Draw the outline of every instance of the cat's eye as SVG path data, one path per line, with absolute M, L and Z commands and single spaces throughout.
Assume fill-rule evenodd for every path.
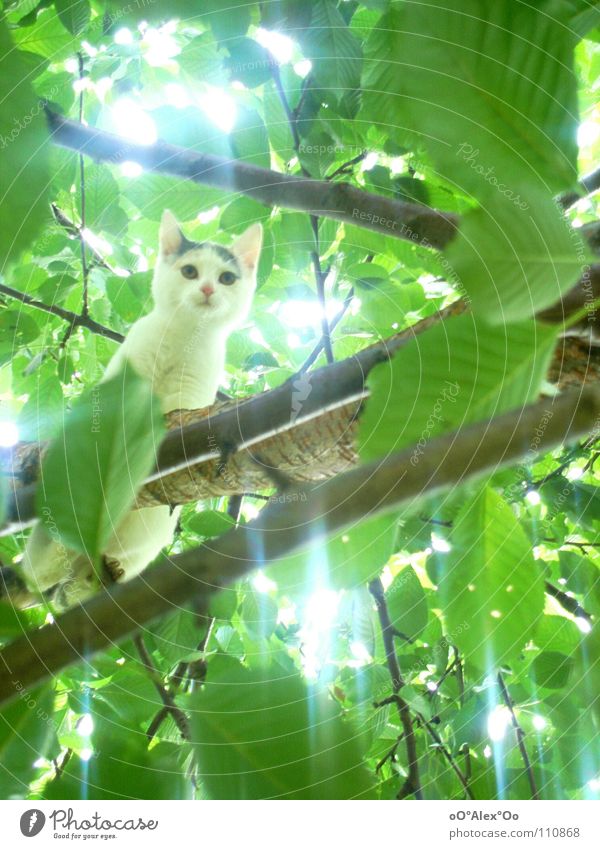
M 229 286 L 234 284 L 238 278 L 233 272 L 229 271 L 223 271 L 219 277 L 219 283 L 224 285 Z
M 187 279 L 196 279 L 198 276 L 198 271 L 195 265 L 187 264 L 182 266 L 180 270 L 182 275 Z

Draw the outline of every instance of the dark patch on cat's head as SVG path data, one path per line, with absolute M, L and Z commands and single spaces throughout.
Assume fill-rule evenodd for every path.
M 181 243 L 179 248 L 176 253 L 176 257 L 180 257 L 186 253 L 193 250 L 199 250 L 209 248 L 215 251 L 224 261 L 229 262 L 239 271 L 241 271 L 238 259 L 232 252 L 222 245 L 210 242 L 197 242 L 188 239 L 181 233 Z

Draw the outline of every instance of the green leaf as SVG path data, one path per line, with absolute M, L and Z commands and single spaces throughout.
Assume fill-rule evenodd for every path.
M 127 324 L 131 324 L 151 309 L 150 289 L 150 272 L 139 272 L 125 278 L 121 277 L 110 277 L 106 282 L 106 292 L 114 310 Z
M 414 639 L 426 628 L 428 619 L 428 606 L 424 591 L 415 571 L 411 566 L 405 566 L 396 576 L 386 591 L 386 599 L 391 620 L 393 627 L 409 638 Z
M 452 549 L 448 556 L 448 569 L 440 577 L 439 597 L 446 624 L 446 636 L 481 670 L 491 674 L 502 663 L 518 654 L 533 634 L 544 605 L 543 577 L 534 559 L 530 544 L 510 507 L 490 488 L 482 490 L 474 500 L 467 503 L 457 518 L 451 536 Z
M 227 513 L 211 510 L 204 510 L 201 512 L 192 514 L 187 516 L 184 524 L 185 530 L 204 538 L 213 538 L 221 535 L 235 526 L 235 522 Z
M 333 799 L 366 798 L 371 796 L 372 779 L 362 764 L 361 746 L 350 725 L 343 720 L 337 707 L 324 692 L 307 689 L 299 674 L 289 674 L 278 668 L 247 670 L 240 666 L 227 668 L 209 678 L 202 690 L 193 699 L 191 724 L 196 757 L 203 784 L 212 799 L 268 799 Z
M 407 446 L 415 445 L 414 462 L 415 466 L 432 438 L 453 429 L 517 407 L 537 398 L 554 349 L 556 330 L 530 322 L 494 327 L 471 315 L 463 315 L 439 323 L 401 349 L 390 362 L 378 366 L 369 373 L 368 384 L 371 394 L 360 422 L 359 433 L 361 457 L 369 459 L 397 451 Z
M 261 117 L 255 109 L 239 108 L 236 122 L 231 134 L 231 142 L 234 155 L 240 159 L 264 168 L 270 168 L 270 151 L 267 131 Z
M 445 253 L 451 268 L 450 280 L 457 289 L 467 293 L 474 311 L 494 324 L 520 320 L 554 304 L 573 286 L 584 272 L 588 257 L 588 250 L 578 235 L 562 217 L 551 197 L 538 191 L 527 195 L 527 208 L 523 211 L 507 200 L 495 199 L 484 208 L 468 212 L 463 217 L 458 234 Z
M 91 10 L 88 0 L 54 0 L 54 5 L 58 15 L 62 23 L 69 32 L 74 35 L 79 35 L 85 30 L 90 20 Z
M 386 563 L 395 550 L 397 516 L 391 515 L 364 520 L 331 537 L 325 544 L 321 542 L 309 547 L 305 552 L 284 558 L 269 565 L 268 576 L 276 582 L 281 592 L 295 596 L 313 592 L 319 588 L 328 589 L 354 588 L 374 577 Z
M 178 759 L 178 747 L 172 744 L 160 743 L 148 751 L 145 734 L 135 733 L 93 713 L 94 729 L 92 736 L 93 757 L 86 761 L 74 755 L 67 764 L 60 777 L 46 784 L 43 791 L 43 798 L 55 800 L 66 799 L 109 799 L 120 800 L 143 799 L 153 800 L 166 799 L 192 799 L 192 785 Z
M 216 201 L 222 197 L 221 193 L 206 187 L 201 187 L 186 181 L 176 180 L 166 176 L 155 174 L 144 174 L 128 183 L 123 193 L 144 216 L 154 221 L 159 221 L 165 208 L 169 208 L 180 221 L 190 221 L 196 218 L 199 212 L 204 211 L 212 207 Z
M 250 38 L 241 38 L 228 45 L 229 57 L 226 64 L 232 80 L 237 80 L 243 83 L 247 88 L 256 88 L 271 78 L 274 67 L 277 63 L 273 55 L 257 42 Z
M 87 392 L 79 400 L 66 420 L 62 431 L 50 448 L 42 464 L 43 489 L 38 490 L 38 511 L 49 510 L 66 546 L 85 553 L 92 559 L 100 554 L 113 529 L 132 504 L 137 489 L 153 466 L 155 451 L 164 430 L 162 415 L 148 383 L 128 368 L 123 373 Z
M 543 187 L 548 195 L 568 189 L 577 178 L 577 94 L 573 63 L 573 39 L 564 23 L 564 8 L 557 3 L 548 4 L 550 11 L 531 5 L 498 3 L 493 0 L 435 0 L 427 5 L 412 3 L 395 6 L 380 19 L 368 42 L 363 79 L 365 118 L 403 128 L 411 146 L 425 146 L 443 176 L 482 200 L 497 196 L 500 190 L 489 180 L 492 175 L 516 194 L 526 185 Z M 487 178 L 477 171 L 479 164 Z
M 273 633 L 277 625 L 278 607 L 274 600 L 265 593 L 261 593 L 251 589 L 246 592 L 241 609 L 242 620 L 250 636 L 256 639 L 266 639 Z
M 317 0 L 312 6 L 312 14 L 310 26 L 301 37 L 304 54 L 313 62 L 313 72 L 317 85 L 327 90 L 337 101 L 350 89 L 358 88 L 360 82 L 361 60 L 361 44 L 352 32 L 333 0 Z
M 43 112 L 44 102 L 36 96 L 31 85 L 31 76 L 19 50 L 15 49 L 5 22 L 0 20 L 0 101 L 2 105 L 2 113 L 0 117 L 0 149 L 2 153 L 2 166 L 0 173 L 0 250 L 4 258 L 14 261 L 21 252 L 39 233 L 44 223 L 49 221 L 48 190 L 49 175 L 47 143 L 48 133 Z
M 19 698 L 0 712 L 0 796 L 4 799 L 23 799 L 29 795 L 29 784 L 37 773 L 33 763 L 46 755 L 55 741 L 55 730 L 53 720 L 54 691 L 52 685 L 30 691 L 26 690 L 20 681 L 13 682 L 17 689 Z
M 31 25 L 14 30 L 14 41 L 21 49 L 42 55 L 55 63 L 67 58 L 76 52 L 78 45 L 77 40 L 67 31 L 55 10 L 51 8 L 47 8 L 40 11 L 35 21 Z
M 562 653 L 554 651 L 545 651 L 538 655 L 531 665 L 529 673 L 532 679 L 537 686 L 551 689 L 561 689 L 566 688 L 574 668 L 574 661 Z
M 20 437 L 22 441 L 41 442 L 54 436 L 65 414 L 65 400 L 59 379 L 55 376 L 48 376 L 36 382 L 25 405 L 20 411 L 17 421 Z

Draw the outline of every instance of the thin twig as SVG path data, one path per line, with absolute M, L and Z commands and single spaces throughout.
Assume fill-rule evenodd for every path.
M 82 317 L 88 317 L 88 290 L 89 270 L 86 257 L 86 246 L 85 241 L 82 237 L 80 241 L 83 286 L 82 299 L 82 308 L 81 313 Z M 79 152 L 79 158 L 80 180 L 80 209 L 81 229 L 82 233 L 86 231 L 86 205 L 85 182 L 85 166 L 83 153 Z M 79 123 L 83 125 L 84 95 L 83 83 L 84 73 L 84 64 L 81 52 L 77 53 L 78 63 L 80 87 L 79 98 Z
M 76 327 L 79 326 L 84 327 L 94 333 L 105 337 L 117 342 L 123 342 L 124 336 L 117 332 L 98 323 L 89 316 L 82 316 L 68 310 L 66 310 L 56 305 L 48 305 L 22 292 L 4 284 L 0 284 L 0 292 L 31 307 L 56 316 Z
M 591 625 L 593 621 L 592 616 L 583 608 L 575 598 L 546 580 L 545 585 L 545 592 L 552 597 L 568 612 L 575 616 L 585 620 Z
M 352 166 L 364 160 L 368 153 L 364 151 L 341 165 L 330 174 L 325 177 L 325 180 L 329 181 L 334 179 L 338 175 L 342 174 L 346 175 L 351 172 Z
M 436 730 L 424 716 L 418 714 L 419 718 L 430 735 L 449 764 L 451 768 L 459 780 L 469 799 L 474 800 L 473 794 L 469 786 L 467 778 L 458 765 L 450 751 L 447 748 Z
M 185 714 L 176 704 L 172 695 L 166 688 L 162 682 L 160 674 L 154 665 L 145 644 L 141 634 L 136 634 L 133 639 L 143 664 L 147 670 L 154 686 L 163 702 L 164 709 L 171 714 L 183 738 L 189 742 L 191 737 L 188 720 Z
M 516 717 L 513 703 L 501 673 L 498 673 L 497 679 L 501 692 L 503 700 L 510 713 L 511 719 L 518 745 L 528 778 L 532 799 L 539 800 L 539 794 L 537 788 L 532 766 L 525 744 L 525 734 Z
M 393 699 L 397 707 L 402 725 L 408 761 L 408 778 L 399 795 L 403 798 L 411 793 L 419 800 L 424 799 L 420 781 L 417 751 L 413 724 L 408 703 L 401 697 L 400 692 L 404 684 L 395 649 L 391 623 L 387 606 L 383 585 L 380 579 L 376 578 L 369 583 L 369 589 L 375 601 L 377 609 L 385 651 L 386 660 L 392 683 Z
M 319 217 L 313 213 L 309 215 L 315 242 L 315 248 L 311 255 L 318 297 L 321 309 L 321 326 L 323 349 L 328 363 L 332 363 L 334 359 L 331 343 L 331 334 L 326 312 L 326 304 L 325 285 L 330 269 L 323 271 L 320 261 L 319 230 Z M 301 142 L 297 124 L 297 117 L 291 109 L 282 84 L 278 65 L 273 65 L 272 74 L 279 97 L 287 117 L 293 139 L 294 148 L 297 154 L 301 170 L 305 177 L 311 178 L 311 174 L 301 162 L 300 146 Z
M 163 706 L 157 713 L 148 727 L 146 734 L 149 741 L 154 738 L 170 711 L 169 707 Z M 180 661 L 170 678 L 172 686 L 179 686 L 184 680 L 189 670 L 191 664 L 187 661 Z M 214 617 L 209 620 L 206 632 L 197 647 L 197 652 L 204 652 L 214 625 Z

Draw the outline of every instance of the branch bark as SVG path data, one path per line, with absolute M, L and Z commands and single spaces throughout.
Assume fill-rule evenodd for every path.
M 288 493 L 294 502 L 290 508 L 289 500 L 272 502 L 253 522 L 231 531 L 209 545 L 184 552 L 126 584 L 115 586 L 60 616 L 51 624 L 23 636 L 0 651 L 0 703 L 12 700 L 23 687 L 31 687 L 48 679 L 70 663 L 89 658 L 96 652 L 118 642 L 163 614 L 196 600 L 202 608 L 213 594 L 245 575 L 305 546 L 308 538 L 316 546 L 332 533 L 357 522 L 408 503 L 412 511 L 419 499 L 515 462 L 532 452 L 543 453 L 595 431 L 600 423 L 600 389 L 590 387 L 551 398 L 432 440 L 417 465 L 412 464 L 412 448 L 379 461 L 359 466 L 325 483 L 298 488 Z
M 456 214 L 439 211 L 417 204 L 395 200 L 370 193 L 341 182 L 323 181 L 283 174 L 240 161 L 197 152 L 159 141 L 151 145 L 143 145 L 91 127 L 83 126 L 47 109 L 47 116 L 53 141 L 60 146 L 86 154 L 96 160 L 116 164 L 129 160 L 137 162 L 146 170 L 165 174 L 236 193 L 241 192 L 268 206 L 280 206 L 357 225 L 393 237 L 420 242 L 434 248 L 443 248 L 455 235 L 459 220 Z

